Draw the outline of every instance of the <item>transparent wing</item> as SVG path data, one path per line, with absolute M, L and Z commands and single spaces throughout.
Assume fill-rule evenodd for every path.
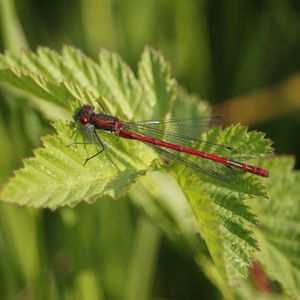
M 175 161 L 202 174 L 202 175 L 206 175 L 225 182 L 230 182 L 237 176 L 242 173 L 238 170 L 230 168 L 225 165 L 208 160 L 201 157 L 187 157 L 180 153 L 176 151 L 159 147 L 152 145 L 146 144 L 151 147 L 157 152 L 171 161 Z
M 135 122 L 122 122 L 122 128 L 140 135 L 180 145 L 189 146 L 196 144 L 197 148 L 203 151 L 212 151 L 220 155 L 229 156 L 231 155 L 232 148 L 227 146 L 217 144 L 206 141 L 199 140 L 200 135 L 204 132 L 212 128 L 223 125 L 226 121 L 220 116 L 216 116 L 214 117 L 207 117 L 188 119 L 166 120 L 155 120 Z
M 212 117 L 205 117 L 189 119 L 163 120 L 153 120 L 133 122 L 122 122 L 122 125 L 127 128 L 135 129 L 155 135 L 159 135 L 163 133 L 168 133 L 168 135 L 182 138 L 186 140 L 197 140 L 202 133 L 214 127 L 222 126 L 225 122 L 224 118 L 220 116 L 216 116 Z

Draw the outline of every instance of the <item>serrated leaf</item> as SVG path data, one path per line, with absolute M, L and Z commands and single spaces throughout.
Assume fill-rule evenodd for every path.
M 104 136 L 103 139 L 110 153 L 104 155 L 105 159 L 95 159 L 84 169 L 82 165 L 87 155 L 83 147 L 76 149 L 65 146 L 73 141 L 66 139 L 70 135 L 67 124 L 57 123 L 56 127 L 58 135 L 49 136 L 44 139 L 44 148 L 35 151 L 35 158 L 24 161 L 24 169 L 20 170 L 5 188 L 2 193 L 2 198 L 7 201 L 22 204 L 55 208 L 62 205 L 74 205 L 81 200 L 90 201 L 102 195 L 108 195 L 114 198 L 118 198 L 123 194 L 139 175 L 144 174 L 156 156 L 152 150 L 137 142 L 129 141 L 116 141 L 115 145 L 110 141 L 116 138 Z M 141 85 L 132 72 L 121 60 L 117 55 L 111 54 L 106 51 L 101 52 L 99 65 L 86 57 L 79 51 L 70 47 L 65 47 L 61 56 L 45 48 L 40 48 L 37 55 L 28 52 L 22 53 L 22 60 L 12 59 L 13 55 L 1 56 L 2 63 L 15 68 L 18 63 L 23 68 L 15 72 L 10 69 L 3 69 L 3 79 L 12 86 L 47 101 L 68 106 L 71 99 L 76 98 L 83 103 L 94 103 L 95 97 L 94 93 L 100 81 L 102 86 L 101 90 L 105 96 L 111 96 L 116 99 L 122 97 L 115 106 L 121 115 L 126 111 L 131 117 L 134 111 L 130 108 L 132 103 L 137 103 L 139 107 L 144 108 Z M 162 77 L 170 75 L 165 73 L 166 64 L 156 51 L 149 50 L 153 58 L 161 62 Z M 62 72 L 68 71 L 67 79 L 55 84 L 55 79 L 60 80 Z M 41 67 L 43 63 L 51 65 L 51 72 L 47 72 Z M 160 67 L 156 63 L 155 76 L 159 76 Z M 96 152 L 95 146 L 89 146 L 89 153 Z M 151 59 L 141 63 L 145 66 L 150 63 Z M 153 93 L 160 94 L 153 86 Z M 144 114 L 141 109 L 140 115 Z M 42 75 L 33 71 L 43 73 Z M 54 95 L 60 96 L 57 99 Z M 110 103 L 106 103 L 109 108 Z
M 255 216 L 249 211 L 249 207 L 245 205 L 244 201 L 249 197 L 248 192 L 245 195 L 240 192 L 236 192 L 234 186 L 232 189 L 219 186 L 215 184 L 194 185 L 198 178 L 190 172 L 176 171 L 176 174 L 183 174 L 183 176 L 176 176 L 189 202 L 195 213 L 199 226 L 200 233 L 206 242 L 212 257 L 222 277 L 231 285 L 236 285 L 240 279 L 247 277 L 248 267 L 251 262 L 253 254 L 257 248 L 256 240 L 252 237 L 252 232 L 250 228 L 257 224 Z
M 190 119 L 202 117 L 207 117 L 211 115 L 211 109 L 208 103 L 196 95 L 190 94 L 182 88 L 183 87 L 178 86 L 176 92 L 174 103 L 171 113 L 171 119 Z
M 55 125 L 58 135 L 46 136 L 43 140 L 44 148 L 35 150 L 35 157 L 24 161 L 24 168 L 16 172 L 16 176 L 6 185 L 0 197 L 8 202 L 38 207 L 48 207 L 52 209 L 65 205 L 73 206 L 82 201 L 91 202 L 100 197 L 109 196 L 115 199 L 119 198 L 128 190 L 129 186 L 135 182 L 136 178 L 146 172 L 155 156 L 152 151 L 140 143 L 127 143 L 123 141 L 118 141 L 114 146 L 111 140 L 117 138 L 109 136 L 103 136 L 104 143 L 108 146 L 107 153 L 90 161 L 87 168 L 83 166 L 87 153 L 83 147 L 67 147 L 73 141 L 67 138 L 71 133 L 66 123 L 56 123 Z M 91 154 L 97 152 L 97 148 L 92 144 L 88 150 Z M 126 151 L 119 151 L 124 148 Z
M 258 249 L 258 245 L 252 234 L 252 230 L 257 224 L 257 218 L 250 210 L 244 201 L 250 198 L 260 196 L 265 196 L 266 193 L 264 187 L 258 179 L 254 175 L 246 176 L 248 175 L 239 176 L 229 183 L 203 177 L 196 176 L 194 172 L 185 169 L 174 163 L 170 168 L 180 185 L 193 212 L 193 221 L 188 222 L 192 227 L 195 219 L 198 224 L 197 229 L 201 234 L 207 245 L 214 262 L 219 272 L 227 283 L 231 285 L 237 285 L 241 278 L 245 278 L 248 274 L 248 268 L 251 263 L 254 254 Z M 262 156 L 271 153 L 271 141 L 263 139 L 263 134 L 255 132 L 248 132 L 246 127 L 238 125 L 226 128 L 225 130 L 217 129 L 210 131 L 203 136 L 203 139 L 214 143 L 232 146 L 235 150 L 234 155 L 239 156 L 245 149 L 239 149 L 239 146 L 244 142 L 248 144 L 251 143 L 251 148 L 256 156 Z M 151 205 L 151 197 L 147 197 L 143 203 L 147 201 L 146 208 L 146 212 L 150 214 L 154 214 L 154 218 L 159 216 L 158 224 L 167 224 L 167 221 L 162 219 L 161 215 L 165 214 L 170 221 L 177 218 L 173 215 L 180 212 L 168 211 L 159 203 L 153 199 L 154 204 Z M 142 193 L 144 199 L 148 193 L 153 193 L 154 188 L 148 180 Z M 181 230 L 182 234 L 187 235 L 188 231 L 182 231 L 184 224 L 175 223 L 172 231 Z M 191 111 L 184 101 L 182 104 L 187 113 L 192 115 L 197 109 L 196 104 Z M 155 182 L 168 189 L 168 184 L 161 178 Z M 203 106 L 203 111 L 198 107 L 198 114 L 200 115 L 208 109 Z M 164 210 L 161 214 L 154 211 L 155 202 L 157 207 L 156 210 Z M 135 195 L 136 201 L 142 202 L 141 197 Z M 175 209 L 182 210 L 182 208 L 174 205 Z M 186 236 L 186 242 L 192 239 L 188 236 Z M 248 149 L 246 155 L 253 153 Z M 171 237 L 174 239 L 174 232 Z M 167 226 L 169 231 L 171 226 Z M 259 198 L 261 202 L 264 199 Z M 180 108 L 180 100 L 178 104 Z M 268 180 L 264 178 L 264 182 Z M 173 196 L 172 201 L 175 200 Z
M 0 81 L 5 82 L 10 85 L 25 92 L 47 101 L 55 104 L 61 107 L 66 107 L 67 105 L 63 103 L 62 99 L 67 98 L 66 91 L 61 88 L 59 84 L 49 81 L 44 78 L 39 74 L 34 73 L 30 73 L 21 69 L 13 68 L 15 69 L 0 69 Z
M 134 114 L 138 108 L 143 102 L 143 97 L 142 88 L 139 81 L 138 81 L 133 73 L 127 65 L 120 59 L 118 55 L 109 53 L 108 51 L 102 50 L 99 55 L 99 60 L 101 67 L 101 74 L 105 84 L 106 91 L 103 95 L 115 103 L 119 106 L 123 116 L 125 116 L 130 119 L 132 119 Z
M 150 48 L 146 48 L 142 56 L 141 62 L 138 69 L 140 82 L 141 82 L 146 93 L 146 105 L 148 105 L 152 112 L 150 118 L 160 119 L 164 119 L 166 115 L 172 107 L 174 99 L 175 101 L 176 89 L 176 82 L 171 78 L 170 73 L 170 67 L 165 61 L 160 53 Z
M 235 176 L 231 182 L 223 182 L 218 180 L 199 177 L 193 172 L 175 164 L 173 164 L 171 168 L 184 193 L 194 212 L 198 225 L 198 229 L 206 243 L 219 272 L 228 284 L 233 285 L 237 285 L 241 278 L 245 278 L 248 274 L 248 268 L 251 263 L 254 254 L 258 249 L 258 245 L 253 236 L 252 230 L 257 224 L 257 219 L 244 202 L 249 198 L 261 196 L 265 197 L 266 193 L 265 189 L 261 182 L 256 176 L 250 175 Z M 271 141 L 264 138 L 264 134 L 257 132 L 249 132 L 246 127 L 238 125 L 228 127 L 223 130 L 217 128 L 209 131 L 202 136 L 201 140 L 214 144 L 221 144 L 233 147 L 232 159 L 253 155 L 258 157 L 272 154 Z M 177 109 L 189 111 L 189 107 L 183 102 L 180 106 L 179 102 Z M 210 145 L 208 144 L 206 149 L 200 148 L 204 151 L 210 151 Z M 190 113 L 191 117 L 196 110 L 196 105 Z M 200 116 L 202 112 L 198 112 Z M 268 180 L 264 178 L 264 182 Z
M 188 118 L 208 114 L 210 110 L 206 104 L 195 97 L 189 95 L 179 88 L 171 76 L 170 67 L 159 52 L 147 47 L 138 66 L 138 79 L 120 57 L 104 50 L 100 52 L 98 63 L 85 56 L 82 52 L 71 47 L 65 47 L 61 55 L 46 48 L 40 48 L 37 54 L 26 52 L 19 58 L 10 54 L 0 57 L 0 63 L 6 68 L 0 70 L 0 79 L 11 86 L 41 99 L 45 102 L 68 110 L 70 116 L 78 105 L 91 104 L 97 107 L 96 99 L 100 97 L 106 110 L 121 117 L 138 120 L 154 118 L 161 119 L 171 115 L 177 117 L 181 114 Z M 83 164 L 87 156 L 96 153 L 97 145 L 77 146 L 66 147 L 75 140 L 70 138 L 72 132 L 67 123 L 59 122 L 54 124 L 57 134 L 45 137 L 43 141 L 44 148 L 35 150 L 35 157 L 24 161 L 24 168 L 16 172 L 16 176 L 8 183 L 0 196 L 6 201 L 26 205 L 54 208 L 65 205 L 71 206 L 83 201 L 91 202 L 98 198 L 108 196 L 116 199 L 122 196 L 136 180 L 148 171 L 157 155 L 152 149 L 141 143 L 131 140 L 125 140 L 106 133 L 100 133 L 107 150 L 104 154 L 93 159 L 83 168 Z M 193 212 L 190 223 L 197 224 L 197 229 L 201 234 L 220 273 L 228 283 L 235 284 L 241 277 L 245 277 L 246 271 L 256 246 L 250 227 L 256 225 L 256 219 L 244 203 L 245 199 L 265 195 L 265 190 L 261 182 L 254 176 L 237 176 L 231 184 L 197 174 L 189 170 L 185 171 L 179 166 L 175 167 L 171 166 Z M 203 136 L 209 148 L 210 143 L 224 144 L 235 148 L 234 156 L 250 155 L 261 156 L 271 153 L 270 141 L 266 140 L 261 133 L 247 131 L 247 128 L 238 125 L 229 127 L 224 130 L 218 129 L 211 130 Z

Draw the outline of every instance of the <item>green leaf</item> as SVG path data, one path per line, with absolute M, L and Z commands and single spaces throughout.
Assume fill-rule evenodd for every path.
M 180 198 L 189 203 L 191 212 L 176 200 L 178 192 L 173 184 L 160 175 L 152 176 L 154 182 L 143 180 L 143 186 L 140 192 L 130 192 L 136 202 L 145 208 L 145 212 L 155 219 L 169 235 L 171 239 L 182 245 L 182 240 L 175 236 L 179 232 L 185 237 L 184 243 L 193 249 L 195 260 L 199 260 L 198 245 L 191 236 L 191 232 L 199 231 L 205 241 L 211 256 L 219 272 L 228 284 L 233 285 L 238 284 L 239 280 L 246 277 L 254 254 L 258 249 L 258 245 L 252 234 L 253 229 L 257 224 L 257 219 L 245 203 L 247 199 L 266 195 L 265 188 L 254 175 L 245 175 L 234 178 L 232 182 L 228 183 L 198 175 L 191 171 L 174 164 L 169 167 L 180 186 L 185 196 Z M 214 129 L 204 134 L 202 140 L 215 144 L 229 145 L 235 149 L 232 154 L 233 159 L 251 155 L 264 156 L 272 153 L 271 142 L 265 139 L 263 134 L 258 132 L 248 132 L 246 127 L 237 125 L 228 127 L 224 130 Z M 210 109 L 197 99 L 187 95 L 181 89 L 177 94 L 175 105 L 172 113 L 176 118 L 181 114 L 189 117 L 207 115 Z M 161 187 L 157 190 L 175 190 L 166 196 L 164 191 L 160 197 L 159 191 L 155 191 L 155 186 Z M 209 151 L 214 146 L 209 144 L 205 150 Z M 185 215 L 189 215 L 191 220 L 187 222 Z
M 172 107 L 174 99 L 175 101 L 176 89 L 176 82 L 171 78 L 170 73 L 170 66 L 166 63 L 161 55 L 156 51 L 150 48 L 146 48 L 142 56 L 141 62 L 139 65 L 139 78 L 141 82 L 146 93 L 146 99 L 145 97 L 147 107 L 152 113 L 147 117 L 158 119 L 163 119 Z
M 252 227 L 258 223 L 255 217 L 249 210 L 249 207 L 245 205 L 244 201 L 250 197 L 254 197 L 257 191 L 253 190 L 253 195 L 250 196 L 247 189 L 245 194 L 240 191 L 235 191 L 234 186 L 225 188 L 217 185 L 217 183 L 195 184 L 199 180 L 199 176 L 195 176 L 191 171 L 180 171 L 175 173 L 184 175 L 176 177 L 196 217 L 198 224 L 198 229 L 206 243 L 214 262 L 223 278 L 231 285 L 237 284 L 240 279 L 246 277 L 248 272 L 248 267 L 251 262 L 253 254 L 257 249 L 257 244 L 255 240 L 252 236 Z
M 193 210 L 196 217 L 201 235 L 206 242 L 208 248 L 214 262 L 223 278 L 231 285 L 236 285 L 241 278 L 245 278 L 248 273 L 248 268 L 258 247 L 256 240 L 252 237 L 252 229 L 257 223 L 257 218 L 249 211 L 249 207 L 244 203 L 247 199 L 255 197 L 265 197 L 266 193 L 265 189 L 258 178 L 252 175 L 246 175 L 233 177 L 231 182 L 227 183 L 214 179 L 203 179 L 203 176 L 174 164 L 171 168 L 185 195 Z M 272 151 L 271 142 L 265 139 L 263 134 L 258 132 L 248 132 L 246 127 L 237 125 L 228 127 L 223 130 L 217 128 L 209 131 L 204 135 L 202 140 L 208 141 L 207 148 L 202 151 L 208 151 L 216 144 L 228 145 L 235 149 L 231 154 L 233 159 L 240 158 L 245 155 L 253 154 L 257 156 L 269 155 Z M 215 164 L 208 162 L 207 167 L 215 168 Z M 194 183 L 201 181 L 205 182 L 202 185 Z M 231 170 L 228 170 L 228 175 L 230 176 Z
M 0 57 L 0 63 L 4 68 L 0 70 L 0 80 L 12 87 L 37 98 L 34 102 L 43 112 L 49 114 L 49 107 L 65 109 L 69 120 L 75 109 L 84 104 L 99 106 L 96 101 L 99 97 L 106 111 L 121 118 L 140 120 L 154 118 L 174 117 L 189 118 L 209 115 L 210 110 L 207 104 L 196 97 L 189 95 L 179 87 L 171 76 L 170 67 L 158 51 L 146 47 L 138 66 L 139 79 L 119 57 L 104 50 L 100 52 L 98 63 L 85 56 L 82 52 L 71 47 L 64 47 L 62 55 L 45 48 L 38 49 L 37 53 L 23 52 L 19 57 L 10 53 Z M 83 167 L 84 160 L 98 151 L 97 145 L 67 146 L 74 141 L 73 131 L 67 122 L 60 121 L 53 124 L 57 133 L 43 138 L 43 147 L 34 151 L 34 157 L 24 161 L 24 168 L 18 171 L 2 191 L 1 198 L 6 201 L 30 206 L 55 208 L 66 205 L 73 206 L 81 201 L 92 202 L 99 198 L 108 197 L 115 199 L 122 197 L 139 177 L 154 167 L 159 168 L 154 162 L 159 156 L 151 148 L 140 142 L 122 139 L 108 133 L 100 133 L 107 151 L 91 160 Z M 173 173 L 183 192 L 182 197 L 190 212 L 185 225 L 180 225 L 180 230 L 187 234 L 186 241 L 198 251 L 199 243 L 190 242 L 195 231 L 200 233 L 220 273 L 227 283 L 234 284 L 241 278 L 246 276 L 247 269 L 257 245 L 250 229 L 256 225 L 256 219 L 244 203 L 246 199 L 267 195 L 264 187 L 259 179 L 252 175 L 235 176 L 231 182 L 225 182 L 199 174 L 175 164 L 171 164 L 168 168 Z M 271 143 L 259 132 L 248 132 L 246 127 L 235 125 L 222 130 L 218 127 L 204 134 L 202 138 L 209 143 L 201 150 L 214 152 L 219 149 L 214 144 L 223 144 L 235 148 L 230 153 L 233 159 L 252 155 L 263 156 L 271 153 Z M 165 215 L 180 223 L 178 207 L 170 213 L 167 208 L 160 207 Z M 231 176 L 231 170 L 208 161 L 206 166 L 214 169 L 222 168 Z M 159 183 L 160 191 L 165 187 Z M 63 115 L 52 116 L 56 119 Z M 146 191 L 152 186 L 145 186 Z
M 169 235 L 171 239 L 182 245 L 182 238 L 176 237 L 179 231 L 184 237 L 184 243 L 193 249 L 195 260 L 199 260 L 199 246 L 190 235 L 197 230 L 205 241 L 211 256 L 219 272 L 227 283 L 231 285 L 237 285 L 240 279 L 246 277 L 254 254 L 258 249 L 258 245 L 252 234 L 253 229 L 257 224 L 257 219 L 245 203 L 247 199 L 266 195 L 265 188 L 255 176 L 251 175 L 239 176 L 229 183 L 201 176 L 174 163 L 169 167 L 180 186 L 185 197 L 178 198 L 185 200 L 176 200 L 178 192 L 173 184 L 160 175 L 152 176 L 154 182 L 143 180 L 143 186 L 139 192 L 130 192 L 136 202 L 145 208 L 145 212 L 155 219 Z M 263 134 L 256 132 L 248 132 L 246 127 L 237 125 L 228 127 L 224 130 L 218 129 L 211 130 L 204 135 L 202 139 L 212 143 L 230 145 L 236 149 L 233 154 L 233 158 L 254 153 L 257 156 L 269 155 L 272 151 L 271 142 L 265 139 Z M 191 98 L 188 106 L 179 95 L 186 96 L 183 90 L 178 96 L 176 108 L 184 114 L 191 115 L 198 109 L 197 115 L 200 116 L 207 113 L 208 107 L 197 105 Z M 190 210 L 183 206 L 179 201 L 187 201 L 190 206 Z M 159 190 L 166 190 L 170 191 L 167 197 L 163 191 L 160 197 Z M 245 148 L 244 143 L 252 146 Z M 187 214 L 191 220 L 186 221 Z M 178 114 L 175 109 L 172 114 Z M 264 179 L 265 183 L 270 179 Z
M 149 148 L 138 142 L 128 143 L 113 136 L 103 135 L 103 141 L 107 146 L 107 150 L 104 154 L 90 161 L 87 167 L 82 166 L 88 153 L 92 154 L 97 152 L 97 147 L 93 145 L 86 146 L 87 150 L 82 147 L 67 146 L 73 141 L 69 137 L 72 133 L 67 124 L 60 122 L 55 124 L 58 135 L 50 135 L 43 138 L 43 143 L 44 147 L 34 151 L 35 157 L 30 159 L 24 160 L 24 168 L 16 172 L 15 176 L 6 186 L 2 192 L 1 198 L 9 202 L 38 207 L 48 207 L 52 209 L 65 205 L 73 206 L 81 201 L 91 202 L 102 196 L 109 196 L 115 199 L 120 198 L 128 189 L 133 184 L 137 177 L 145 173 L 149 167 L 155 155 Z
M 0 69 L 0 80 L 5 82 L 23 91 L 31 94 L 35 96 L 56 104 L 56 105 L 63 106 L 61 99 L 62 95 L 60 86 L 59 85 L 46 80 L 41 76 L 35 73 L 29 73 L 20 69 Z
M 130 69 L 116 54 L 112 54 L 107 51 L 102 50 L 99 55 L 99 60 L 101 67 L 101 73 L 103 80 L 105 91 L 103 95 L 109 99 L 114 105 L 118 105 L 120 108 L 119 112 L 123 112 L 121 116 L 131 119 L 134 117 L 134 114 L 141 105 L 145 105 L 143 97 L 143 91 L 140 83 Z
M 261 251 L 257 253 L 257 258 L 264 267 L 266 272 L 274 279 L 280 282 L 288 294 L 296 298 L 299 296 L 300 292 L 300 230 L 299 222 L 300 216 L 300 203 L 299 199 L 300 191 L 300 171 L 292 171 L 294 164 L 294 160 L 289 157 L 281 156 L 283 157 L 271 158 L 263 162 L 263 166 L 271 170 L 272 180 L 266 182 L 269 198 L 262 201 L 254 200 L 249 202 L 259 217 L 260 225 L 255 231 L 255 236 L 259 243 Z
M 43 142 L 44 148 L 35 150 L 35 158 L 24 160 L 24 168 L 16 173 L 15 177 L 8 183 L 2 192 L 1 197 L 7 201 L 21 204 L 54 208 L 64 205 L 74 205 L 80 201 L 92 201 L 99 197 L 108 195 L 114 198 L 118 198 L 124 194 L 137 177 L 146 172 L 157 155 L 149 148 L 139 142 L 121 140 L 115 137 L 106 135 L 102 137 L 108 151 L 102 156 L 92 160 L 86 168 L 82 166 L 88 154 L 84 147 L 66 147 L 74 141 L 68 138 L 72 134 L 67 123 L 60 122 L 55 124 L 57 135 L 44 137 Z M 100 65 L 87 58 L 79 51 L 70 47 L 65 47 L 62 55 L 56 54 L 48 49 L 40 48 L 37 54 L 23 52 L 19 60 L 11 53 L 1 57 L 2 65 L 9 68 L 1 69 L 1 80 L 13 87 L 59 106 L 69 107 L 71 98 L 77 98 L 80 104 L 93 103 L 93 95 L 101 81 L 102 100 L 107 101 L 106 96 L 111 96 L 110 101 L 116 100 L 115 106 L 120 115 L 127 113 L 132 116 L 134 112 L 130 104 L 135 103 L 149 113 L 149 109 L 141 104 L 146 97 L 141 96 L 144 92 L 139 82 L 134 76 L 131 70 L 122 62 L 118 56 L 102 51 L 100 55 Z M 139 64 L 148 70 L 147 63 L 152 67 L 152 58 L 156 63 L 156 76 L 161 78 L 168 77 L 169 73 L 165 74 L 166 64 L 157 52 L 147 48 L 144 52 L 151 52 L 151 59 Z M 97 146 L 87 146 L 89 155 L 97 152 Z M 105 101 L 104 105 L 109 108 L 113 107 L 111 103 Z M 158 75 L 159 70 L 158 60 L 161 64 L 162 75 Z M 66 72 L 66 79 L 61 81 L 63 72 Z M 143 109 L 139 109 L 141 115 L 146 115 Z M 161 93 L 153 88 L 152 92 L 157 94 Z M 49 66 L 47 73 L 44 69 Z M 166 82 L 171 79 L 166 78 Z

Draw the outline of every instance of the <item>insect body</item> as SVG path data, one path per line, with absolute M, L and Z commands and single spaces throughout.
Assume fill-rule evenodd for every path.
M 269 177 L 269 171 L 255 166 L 240 162 L 224 157 L 189 147 L 183 144 L 187 141 L 192 139 L 181 134 L 173 129 L 169 132 L 162 128 L 176 128 L 176 130 L 182 126 L 180 125 L 195 127 L 199 126 L 204 119 L 206 123 L 208 118 L 202 118 L 187 120 L 146 121 L 138 122 L 129 122 L 121 121 L 116 117 L 105 114 L 95 114 L 93 106 L 87 105 L 83 105 L 77 112 L 74 117 L 76 121 L 78 121 L 85 126 L 90 136 L 90 143 L 92 143 L 92 130 L 100 146 L 101 150 L 92 156 L 86 159 L 85 163 L 92 158 L 104 151 L 105 147 L 96 130 L 101 130 L 110 132 L 120 137 L 128 139 L 133 139 L 144 143 L 154 148 L 160 153 L 183 164 L 207 175 L 220 179 L 224 178 L 220 170 L 215 171 L 208 168 L 205 163 L 205 159 L 211 161 L 216 164 L 220 164 L 233 169 L 237 169 L 264 177 Z M 201 158 L 199 164 L 193 161 L 182 157 L 178 155 L 180 152 Z M 220 148 L 229 148 L 224 146 L 214 145 Z M 160 137 L 167 137 L 167 141 Z

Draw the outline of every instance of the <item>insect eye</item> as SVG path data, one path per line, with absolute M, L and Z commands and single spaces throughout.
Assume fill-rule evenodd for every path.
M 85 116 L 81 116 L 79 120 L 81 124 L 85 125 L 86 124 L 88 123 L 88 120 Z

